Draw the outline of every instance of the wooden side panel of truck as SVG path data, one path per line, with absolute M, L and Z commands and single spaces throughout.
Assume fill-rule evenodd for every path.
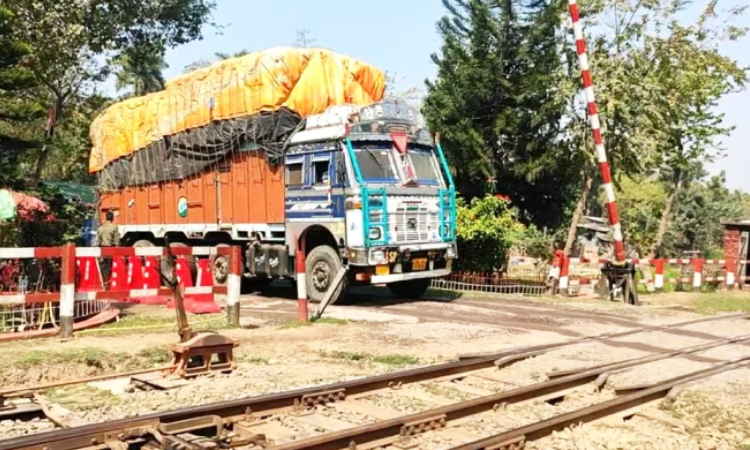
M 119 225 L 195 225 L 206 224 L 215 225 L 219 221 L 223 224 L 280 224 L 284 222 L 284 165 L 271 166 L 262 152 L 241 152 L 230 157 L 217 166 L 186 179 L 135 187 L 127 187 L 115 192 L 102 192 L 100 210 L 103 214 L 110 210 L 115 212 L 115 223 Z M 185 218 L 180 215 L 181 199 L 183 207 L 188 206 Z

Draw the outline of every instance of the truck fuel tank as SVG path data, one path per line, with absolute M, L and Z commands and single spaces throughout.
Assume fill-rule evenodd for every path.
M 248 247 L 246 257 L 246 269 L 254 276 L 263 278 L 268 277 L 276 278 L 285 277 L 292 275 L 290 268 L 290 259 L 288 255 L 288 249 L 285 245 L 262 244 L 255 244 Z

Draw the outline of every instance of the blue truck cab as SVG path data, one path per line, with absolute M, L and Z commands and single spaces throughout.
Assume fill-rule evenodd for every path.
M 285 156 L 285 246 L 291 258 L 299 252 L 304 259 L 304 273 L 308 296 L 313 302 L 322 300 L 340 270 L 345 270 L 345 281 L 334 295 L 338 295 L 350 285 L 387 285 L 398 297 L 417 298 L 427 290 L 431 279 L 448 275 L 456 255 L 456 194 L 454 184 L 440 144 L 426 129 L 424 118 L 419 111 L 400 102 L 384 101 L 365 107 L 345 105 L 331 107 L 324 113 L 308 117 L 304 127 L 291 137 Z

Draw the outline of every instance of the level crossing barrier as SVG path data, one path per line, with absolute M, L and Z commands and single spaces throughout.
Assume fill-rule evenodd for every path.
M 750 280 L 746 270 L 749 260 L 741 260 L 692 258 L 671 258 L 637 259 L 627 260 L 637 267 L 642 276 L 638 276 L 638 284 L 648 292 L 662 292 L 666 290 L 695 291 L 706 291 L 742 289 L 744 284 Z M 609 260 L 605 258 L 595 259 L 563 257 L 557 254 L 547 278 L 555 281 L 557 293 L 566 296 L 575 297 L 588 292 L 593 293 L 601 278 L 601 267 Z
M 183 296 L 186 310 L 196 314 L 221 312 L 215 301 L 215 295 L 225 295 L 228 322 L 238 326 L 242 260 L 241 247 L 170 247 L 169 251 L 162 247 L 80 247 L 70 244 L 60 247 L 22 248 L 0 248 L 0 332 L 28 331 L 29 327 L 41 329 L 50 326 L 58 328 L 60 337 L 69 338 L 73 335 L 74 322 L 78 319 L 96 314 L 108 308 L 111 302 L 127 302 L 172 305 L 173 290 L 162 282 L 160 272 L 174 272 Z M 213 263 L 220 258 L 228 261 L 224 284 L 214 285 Z M 176 260 L 174 267 L 164 262 L 170 253 Z

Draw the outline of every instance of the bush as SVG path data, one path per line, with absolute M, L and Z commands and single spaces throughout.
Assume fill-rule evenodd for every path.
M 516 245 L 519 249 L 523 250 L 525 256 L 542 260 L 547 262 L 551 261 L 554 255 L 553 236 L 545 232 L 541 231 L 532 225 L 525 229 L 519 241 Z
M 49 208 L 49 212 L 35 211 L 22 211 L 13 219 L 0 223 L 0 247 L 28 247 L 61 246 L 68 242 L 73 242 L 78 244 L 82 237 L 84 219 L 92 212 L 88 206 L 65 199 L 56 189 L 48 188 L 42 188 L 32 194 L 47 204 Z
M 510 203 L 507 199 L 488 195 L 483 198 L 474 198 L 468 206 L 465 201 L 459 198 L 457 202 L 457 237 L 459 258 L 456 262 L 456 270 L 489 272 L 499 270 L 505 261 L 507 252 L 511 246 L 523 238 L 526 229 L 519 221 L 517 217 L 517 211 L 510 207 Z

